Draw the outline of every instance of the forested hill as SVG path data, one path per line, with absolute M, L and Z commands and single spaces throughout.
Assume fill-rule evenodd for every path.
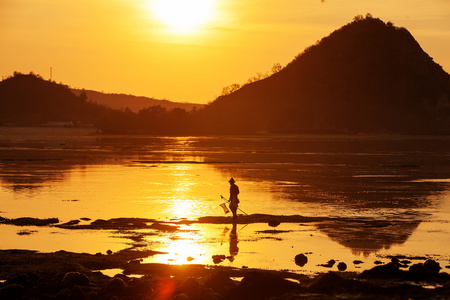
M 93 103 L 88 103 L 86 96 L 77 96 L 73 94 L 67 86 L 53 82 L 44 80 L 39 76 L 31 73 L 27 74 L 15 73 L 14 76 L 8 78 L 0 82 L 0 124 L 13 124 L 21 126 L 32 126 L 41 125 L 50 122 L 74 122 L 87 124 L 96 123 L 103 117 L 112 112 L 112 110 Z
M 180 108 L 167 109 L 159 105 L 145 108 L 136 113 L 128 109 L 120 110 L 113 109 L 96 103 L 87 97 L 86 92 L 76 96 L 68 86 L 45 80 L 39 76 L 32 73 L 28 74 L 16 73 L 0 82 L 0 125 L 33 126 L 49 125 L 54 126 L 84 126 L 91 124 L 105 133 L 132 133 L 155 134 L 186 134 L 189 112 Z
M 203 122 L 199 126 L 209 132 L 234 133 L 270 132 L 277 133 L 398 133 L 429 134 L 450 133 L 450 76 L 423 51 L 418 43 L 405 28 L 399 28 L 368 15 L 355 17 L 354 21 L 335 31 L 300 54 L 282 70 L 266 79 L 246 85 L 232 94 L 220 97 L 202 111 L 199 117 Z
M 202 108 L 205 105 L 199 104 L 189 103 L 175 102 L 167 100 L 160 100 L 146 97 L 130 95 L 120 94 L 116 94 L 104 93 L 90 90 L 78 89 L 72 89 L 72 92 L 77 95 L 86 94 L 87 98 L 92 101 L 99 104 L 115 109 L 121 110 L 127 108 L 136 113 L 143 109 L 153 106 L 160 106 L 165 108 L 169 110 L 176 108 L 180 108 L 189 111 Z

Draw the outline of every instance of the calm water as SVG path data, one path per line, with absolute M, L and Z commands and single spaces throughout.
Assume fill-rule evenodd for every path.
M 231 234 L 231 225 L 198 224 L 187 226 L 180 232 L 147 237 L 141 247 L 168 252 L 147 259 L 148 262 L 213 264 L 211 256 L 218 253 L 230 256 L 222 265 L 286 269 L 305 272 L 327 271 L 318 265 L 333 259 L 346 262 L 351 271 L 372 267 L 375 260 L 386 260 L 385 255 L 428 256 L 438 259 L 442 266 L 450 265 L 450 137 L 372 136 L 262 136 L 228 137 L 173 137 L 105 136 L 81 130 L 0 128 L 0 216 L 10 218 L 27 216 L 42 218 L 57 217 L 63 222 L 83 218 L 144 217 L 163 220 L 175 218 L 195 219 L 202 216 L 222 215 L 220 195 L 228 196 L 228 179 L 234 176 L 240 189 L 241 208 L 248 214 L 262 213 L 266 214 L 340 217 L 344 220 L 314 224 L 281 224 L 275 233 L 266 232 L 274 229 L 265 224 L 238 225 L 236 238 Z M 95 253 L 128 248 L 131 241 L 112 231 L 71 231 L 59 229 L 0 225 L 1 249 L 17 248 L 50 251 L 65 250 Z M 297 253 L 308 253 L 309 263 L 302 268 L 294 264 L 293 259 Z M 390 223 L 366 225 L 356 221 L 362 217 Z M 31 230 L 30 235 L 17 235 L 20 230 Z M 354 265 L 353 260 L 361 260 L 364 264 Z M 188 263 L 187 256 L 195 258 Z

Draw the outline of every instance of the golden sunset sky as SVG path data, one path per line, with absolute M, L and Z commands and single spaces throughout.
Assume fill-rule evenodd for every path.
M 220 95 L 222 88 L 234 83 L 244 83 L 259 72 L 264 73 L 270 70 L 275 63 L 285 65 L 306 48 L 352 20 L 356 16 L 371 13 L 373 17 L 392 22 L 396 26 L 407 28 L 430 56 L 448 72 L 450 71 L 450 0 L 444 0 L 278 0 L 65 0 L 0 0 L 0 76 L 4 78 L 12 75 L 15 70 L 24 73 L 34 72 L 49 80 L 52 67 L 52 79 L 75 88 L 82 88 L 111 93 L 123 93 L 182 102 L 207 103 Z

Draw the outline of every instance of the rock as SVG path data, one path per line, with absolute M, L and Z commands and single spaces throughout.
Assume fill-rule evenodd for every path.
M 116 277 L 114 278 L 106 284 L 105 288 L 105 292 L 111 294 L 117 295 L 121 295 L 125 294 L 127 287 L 125 283 L 121 278 Z
M 408 274 L 407 274 L 409 279 L 418 280 L 423 280 L 432 279 L 437 275 L 438 275 L 441 268 L 439 264 L 436 261 L 432 260 L 428 260 L 424 263 L 418 263 L 410 266 Z
M 145 277 L 145 276 L 141 278 L 133 278 L 128 282 L 128 286 L 131 291 L 135 294 L 144 294 L 149 296 L 149 295 L 153 294 L 153 288 L 151 282 L 151 278 Z
M 80 288 L 81 287 L 76 285 L 71 289 L 69 299 L 86 300 L 90 300 L 91 298 Z
M 441 269 L 440 264 L 433 260 L 427 260 L 424 264 L 425 269 L 431 273 L 434 274 L 440 273 L 439 272 L 442 268 Z
M 10 284 L 0 288 L 0 299 L 21 299 L 25 289 L 22 285 L 14 284 Z
M 62 224 L 60 225 L 67 226 L 76 225 L 80 223 L 80 220 L 72 220 L 70 221 Z
M 222 262 L 222 261 L 226 259 L 226 256 L 224 255 L 213 255 L 212 257 L 214 264 L 218 264 Z
M 332 259 L 330 260 L 325 264 L 318 265 L 321 266 L 329 268 L 332 268 L 336 262 L 336 261 Z
M 216 292 L 209 288 L 204 288 L 200 297 L 199 298 L 199 299 L 204 300 L 223 300 L 224 297 L 219 293 Z
M 74 286 L 74 285 L 85 286 L 89 284 L 90 283 L 90 279 L 85 275 L 81 273 L 77 272 L 69 272 L 64 275 L 64 276 L 62 280 L 62 287 L 65 288 L 70 288 Z
M 295 256 L 295 262 L 298 266 L 303 267 L 308 261 L 308 260 L 307 256 L 302 253 Z
M 359 276 L 362 278 L 383 279 L 401 278 L 404 274 L 404 271 L 400 270 L 398 266 L 391 262 L 389 264 L 377 266 L 369 270 L 366 270 L 362 272 Z
M 282 223 L 278 220 L 273 219 L 268 221 L 268 225 L 271 227 L 276 227 L 280 225 Z
M 178 294 L 173 297 L 172 300 L 190 300 L 190 297 L 186 294 L 184 293 L 180 293 L 182 294 Z
M 339 262 L 337 266 L 339 271 L 345 271 L 347 269 L 347 265 L 343 262 Z
M 219 271 L 210 276 L 205 282 L 205 286 L 212 289 L 214 291 L 219 293 L 223 295 L 227 294 L 230 290 L 236 286 L 235 282 L 224 272 L 223 271 Z
M 335 294 L 341 291 L 347 291 L 353 289 L 358 289 L 362 286 L 360 282 L 352 279 L 345 279 L 333 272 L 329 272 L 322 275 L 312 283 L 310 287 L 310 291 L 320 293 Z M 329 298 L 324 298 L 327 299 Z
M 29 286 L 30 284 L 30 282 L 28 276 L 24 274 L 23 274 L 11 279 L 10 279 L 6 281 L 6 284 L 13 284 L 20 285 L 24 287 Z
M 363 261 L 359 260 L 355 260 L 354 259 L 353 264 L 358 265 L 363 263 Z
M 268 299 L 272 297 L 280 296 L 286 293 L 295 292 L 299 290 L 300 286 L 296 283 L 283 279 L 283 278 L 273 274 L 264 272 L 255 271 L 247 273 L 238 286 L 230 293 L 229 299 L 238 300 L 245 300 Z
M 107 250 L 107 254 L 110 255 L 113 253 L 111 250 Z
M 190 297 L 192 297 L 198 294 L 200 290 L 200 285 L 196 279 L 194 278 L 188 278 L 183 284 L 182 283 L 178 289 L 178 292 L 183 293 L 189 296 Z

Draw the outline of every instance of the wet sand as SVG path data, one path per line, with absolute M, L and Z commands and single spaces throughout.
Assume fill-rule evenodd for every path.
M 50 253 L 43 253 L 27 250 L 0 250 L 0 299 L 113 299 L 175 299 L 331 299 L 335 297 L 365 299 L 450 298 L 450 277 L 445 266 L 440 266 L 437 262 L 426 257 L 391 257 L 389 261 L 361 272 L 348 272 L 344 263 L 338 263 L 339 257 L 327 262 L 329 266 L 337 264 L 338 270 L 329 273 L 325 267 L 323 273 L 308 275 L 297 272 L 265 270 L 245 267 L 235 268 L 216 265 L 202 265 L 198 264 L 180 265 L 153 263 L 143 263 L 144 259 L 159 253 L 155 251 L 138 249 L 142 233 L 136 229 L 151 229 L 163 232 L 178 232 L 182 224 L 192 223 L 215 224 L 230 224 L 234 221 L 228 217 L 203 217 L 196 220 L 178 220 L 159 221 L 151 219 L 133 218 L 118 218 L 107 220 L 89 220 L 88 224 L 80 225 L 79 219 L 61 224 L 57 218 L 46 219 L 28 218 L 5 219 L 0 217 L 0 223 L 18 226 L 56 227 L 74 230 L 115 230 L 129 233 L 128 237 L 135 243 L 128 249 L 114 252 L 92 254 L 61 251 Z M 264 215 L 259 214 L 238 217 L 238 223 L 268 223 L 273 229 L 265 232 L 275 237 L 278 233 L 276 227 L 281 223 L 315 223 L 319 226 L 355 226 L 375 228 L 389 228 L 393 221 L 383 221 L 368 219 L 346 219 L 306 217 L 297 215 L 287 216 Z M 308 263 L 308 253 L 300 253 L 292 259 L 299 265 Z M 119 273 L 113 277 L 105 275 L 111 268 Z

